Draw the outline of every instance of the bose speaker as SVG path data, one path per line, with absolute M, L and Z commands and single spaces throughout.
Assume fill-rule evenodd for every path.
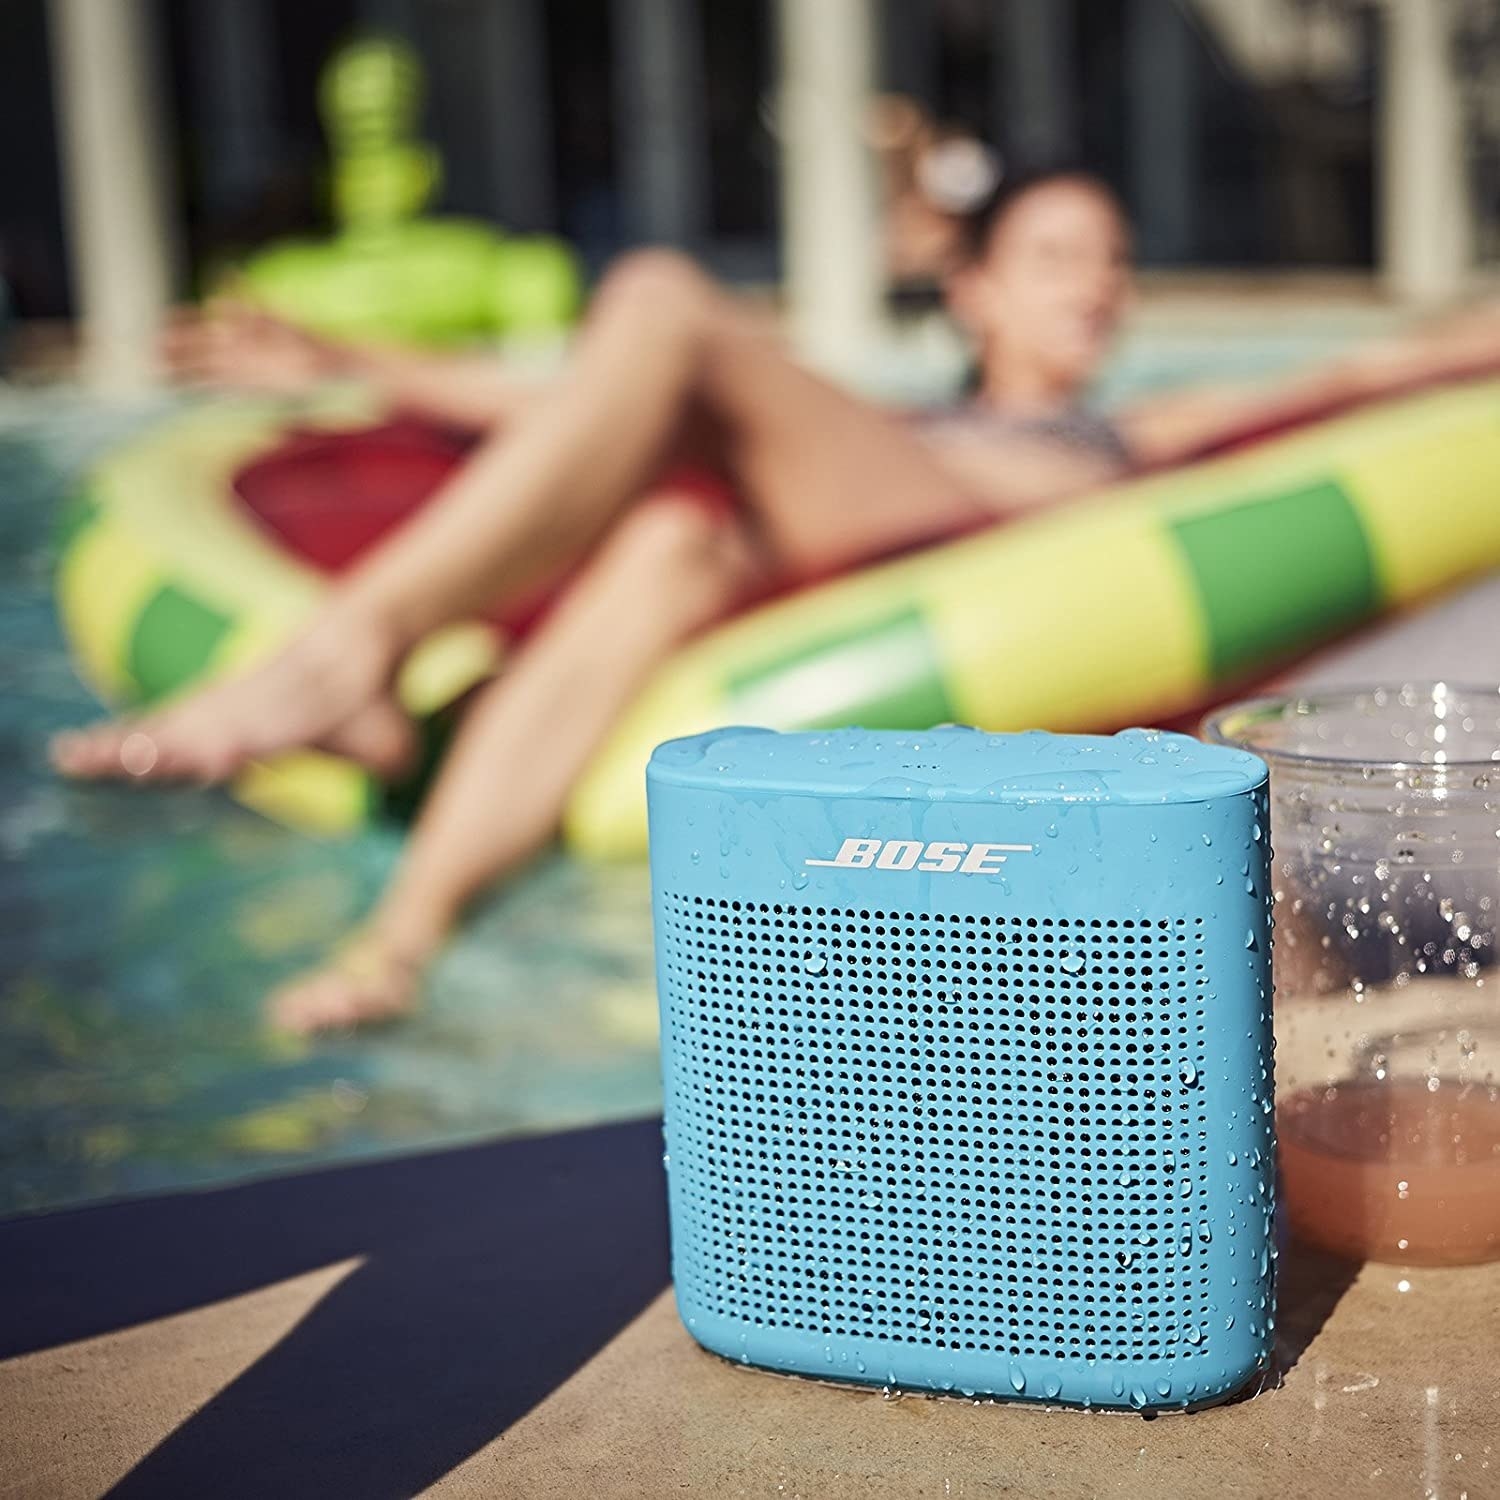
M 1252 754 L 1151 730 L 1101 737 L 940 729 L 916 735 L 854 730 L 799 735 L 731 728 L 659 746 L 648 770 L 653 904 L 664 1057 L 666 1151 L 675 1291 L 687 1330 L 710 1351 L 774 1371 L 905 1388 L 1136 1410 L 1200 1405 L 1231 1395 L 1267 1363 L 1273 1341 L 1274 1169 L 1267 768 Z

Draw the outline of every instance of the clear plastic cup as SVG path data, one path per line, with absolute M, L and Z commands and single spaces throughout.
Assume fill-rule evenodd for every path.
M 1495 937 L 1500 915 L 1500 689 L 1427 683 L 1252 700 L 1217 712 L 1204 725 L 1207 737 L 1255 751 L 1270 764 L 1275 938 L 1277 1121 L 1283 1201 L 1295 1232 L 1342 1255 L 1413 1264 L 1461 1264 L 1500 1257 L 1500 978 Z

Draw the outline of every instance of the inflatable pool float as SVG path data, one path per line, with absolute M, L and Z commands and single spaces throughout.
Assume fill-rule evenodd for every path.
M 1349 413 L 1189 467 L 1109 487 L 1089 499 L 909 556 L 762 607 L 701 637 L 660 670 L 587 770 L 571 801 L 565 830 L 573 848 L 594 857 L 638 856 L 645 848 L 644 766 L 657 742 L 720 725 L 914 727 L 961 721 L 993 729 L 1089 730 L 1156 721 L 1190 709 L 1387 609 L 1423 597 L 1500 561 L 1500 380 L 1424 392 Z
M 994 728 L 1102 729 L 1179 714 L 1380 612 L 1500 562 L 1500 380 L 1421 393 L 1326 421 L 1180 470 L 1112 486 L 1090 499 L 934 547 L 762 605 L 701 637 L 662 667 L 589 767 L 567 810 L 568 842 L 587 856 L 632 856 L 644 850 L 644 766 L 656 742 L 729 722 L 806 729 L 844 724 L 913 729 L 953 720 Z M 449 438 L 405 424 L 339 432 L 326 412 L 293 424 L 285 406 L 244 403 L 195 409 L 111 455 L 89 478 L 59 563 L 58 594 L 64 623 L 86 677 L 112 702 L 147 703 L 250 661 L 285 637 L 335 573 L 430 493 L 462 455 Z M 289 822 L 333 832 L 390 810 L 393 799 L 357 768 L 324 755 L 302 754 L 251 770 L 236 790 L 250 803 Z M 495 631 L 469 623 L 422 645 L 401 677 L 401 698 L 419 716 L 436 713 L 496 665 Z
M 338 50 L 324 67 L 319 86 L 319 106 L 330 148 L 330 199 L 337 232 L 332 238 L 282 241 L 250 257 L 236 274 L 235 293 L 325 337 L 437 345 L 494 334 L 516 337 L 556 334 L 573 323 L 583 300 L 579 259 L 565 243 L 550 236 L 511 236 L 475 219 L 421 217 L 442 176 L 437 152 L 415 137 L 423 92 L 421 65 L 412 50 L 397 39 L 369 35 Z

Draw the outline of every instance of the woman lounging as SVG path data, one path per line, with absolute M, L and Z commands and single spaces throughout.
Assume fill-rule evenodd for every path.
M 1318 373 L 1278 392 L 1167 398 L 1107 420 L 1081 404 L 1109 349 L 1130 295 L 1130 234 L 1115 198 L 1097 179 L 1070 171 L 1010 182 L 965 227 L 966 256 L 948 280 L 949 305 L 977 343 L 976 394 L 945 413 L 905 418 L 850 396 L 792 362 L 765 326 L 687 259 L 660 250 L 628 256 L 603 280 L 564 375 L 543 391 L 520 390 L 479 360 L 338 350 L 248 313 L 189 329 L 181 355 L 240 382 L 290 384 L 337 374 L 362 375 L 394 402 L 487 434 L 466 464 L 424 508 L 337 582 L 302 634 L 265 665 L 148 714 L 57 737 L 52 758 L 66 776 L 223 782 L 249 761 L 300 746 L 320 746 L 394 777 L 414 756 L 414 732 L 391 693 L 403 657 L 431 630 L 568 578 L 557 600 L 496 678 L 475 692 L 389 886 L 360 932 L 321 968 L 273 997 L 276 1021 L 300 1031 L 393 1017 L 415 1003 L 422 973 L 470 899 L 549 842 L 575 778 L 648 674 L 683 641 L 764 593 L 1059 500 L 1117 477 L 1135 465 L 1169 461 L 1236 427 L 1403 382 L 1496 342 L 1465 325 L 1440 344 L 1416 339 Z

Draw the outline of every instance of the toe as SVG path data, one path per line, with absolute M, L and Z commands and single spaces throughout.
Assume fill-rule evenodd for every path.
M 82 765 L 85 737 L 80 731 L 64 731 L 53 736 L 48 743 L 48 759 L 54 770 L 64 775 L 77 775 Z
M 96 778 L 119 777 L 128 774 L 121 758 L 121 749 L 134 731 L 121 721 L 106 721 L 85 729 L 61 734 L 53 739 L 50 749 L 53 766 L 62 774 L 78 778 Z

